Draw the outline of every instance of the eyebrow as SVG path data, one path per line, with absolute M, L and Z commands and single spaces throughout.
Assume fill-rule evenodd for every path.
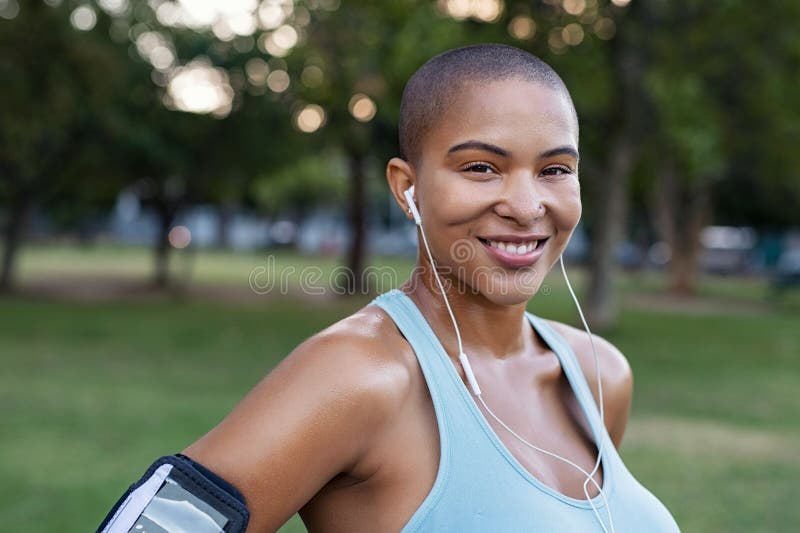
M 579 159 L 579 155 L 576 149 L 571 146 L 566 145 L 547 150 L 539 154 L 539 158 L 546 158 L 555 156 L 565 154 L 569 155 L 573 157 L 577 160 Z
M 503 157 L 509 157 L 511 152 L 496 145 L 476 140 L 470 140 L 453 146 L 448 150 L 447 155 L 454 153 L 461 150 L 476 149 L 491 152 Z M 540 158 L 546 158 L 558 155 L 565 154 L 572 156 L 578 161 L 579 155 L 576 149 L 571 146 L 565 145 L 541 152 L 538 156 Z
M 475 149 L 482 150 L 494 153 L 503 157 L 509 157 L 510 152 L 498 146 L 485 142 L 474 140 L 470 140 L 453 146 L 448 150 L 447 155 L 454 153 L 461 150 Z

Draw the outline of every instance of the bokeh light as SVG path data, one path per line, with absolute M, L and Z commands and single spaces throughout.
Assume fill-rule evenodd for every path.
M 586 4 L 586 8 L 583 12 L 579 17 L 579 20 L 582 24 L 591 26 L 598 18 L 598 8 L 596 0 L 587 0 Z
M 166 26 L 186 27 L 193 29 L 211 29 L 217 37 L 223 40 L 229 40 L 234 36 L 252 36 L 258 29 L 272 30 L 282 25 L 295 11 L 294 3 L 290 0 L 236 0 L 178 0 L 172 1 L 153 2 L 157 19 Z
M 601 39 L 606 40 L 610 40 L 614 35 L 616 31 L 616 27 L 614 21 L 610 18 L 604 17 L 597 20 L 593 25 L 593 30 L 596 35 Z
M 165 46 L 157 46 L 150 53 L 149 59 L 154 68 L 161 71 L 166 70 L 173 65 L 175 58 L 171 50 Z
M 112 15 L 120 15 L 124 13 L 128 10 L 129 6 L 128 0 L 98 0 L 98 4 L 101 9 L 108 13 Z
M 155 10 L 157 20 L 162 24 L 166 26 L 178 26 L 182 21 L 182 11 L 180 6 L 174 2 L 163 2 Z
M 304 27 L 311 23 L 311 16 L 309 10 L 302 6 L 299 6 L 294 9 L 293 18 L 296 27 Z
M 316 131 L 324 124 L 326 117 L 325 111 L 321 106 L 314 104 L 308 104 L 301 109 L 295 116 L 295 125 L 302 131 L 308 133 Z
M 0 18 L 11 19 L 15 18 L 19 12 L 19 5 L 17 0 L 0 0 Z
M 227 0 L 223 1 L 209 0 L 179 0 L 178 4 L 182 9 L 182 14 L 180 18 L 182 25 L 195 28 L 207 27 L 213 25 L 216 21 L 223 20 L 228 21 L 244 17 L 253 17 L 258 5 L 257 0 Z
M 81 5 L 73 10 L 70 16 L 71 25 L 77 29 L 83 31 L 91 30 L 95 25 L 97 21 L 97 17 L 95 12 L 89 5 Z
M 233 96 L 233 90 L 229 81 L 228 74 L 224 69 L 212 67 L 206 58 L 198 58 L 184 67 L 178 67 L 170 73 L 165 104 L 184 111 L 203 114 L 211 114 L 218 117 L 227 116 L 231 111 Z
M 212 32 L 217 39 L 224 42 L 232 41 L 236 36 L 236 34 L 230 26 L 228 20 L 222 18 L 215 21 L 211 26 Z
M 474 13 L 474 17 L 485 22 L 491 22 L 497 20 L 502 11 L 503 5 L 499 0 L 484 0 L 473 2 L 474 6 L 473 13 Z
M 301 74 L 301 81 L 306 87 L 313 88 L 320 86 L 324 79 L 324 74 L 321 68 L 315 65 L 309 65 L 304 68 Z
M 253 34 L 257 28 L 257 19 L 252 13 L 244 12 L 239 12 L 227 18 L 228 25 L 235 34 L 239 36 L 248 36 Z
M 258 17 L 260 24 L 263 29 L 274 29 L 281 25 L 286 18 L 287 14 L 283 6 L 276 2 L 263 2 L 258 10 Z
M 317 5 L 321 8 L 328 11 L 333 11 L 337 10 L 340 6 L 340 0 L 316 0 Z
M 563 5 L 564 11 L 571 15 L 577 16 L 583 13 L 586 8 L 586 0 L 564 0 Z
M 273 39 L 276 45 L 287 50 L 292 48 L 297 44 L 298 38 L 297 32 L 291 25 L 282 25 L 273 32 Z
M 257 57 L 249 59 L 245 65 L 245 71 L 249 82 L 254 85 L 258 86 L 262 86 L 266 84 L 267 77 L 270 71 L 268 64 L 262 59 Z
M 439 2 L 440 9 L 452 17 L 458 19 L 463 19 L 468 17 L 471 13 L 471 4 L 470 0 L 444 0 Z
M 530 39 L 534 37 L 536 30 L 536 25 L 534 20 L 528 16 L 521 15 L 513 18 L 509 23 L 508 30 L 510 35 L 517 39 L 524 40 Z
M 353 117 L 362 122 L 366 122 L 370 120 L 375 116 L 377 109 L 375 102 L 368 96 L 364 94 L 358 93 L 352 96 L 348 104 L 348 108 Z
M 565 49 L 567 45 L 564 41 L 563 36 L 563 27 L 554 27 L 549 31 L 548 36 L 548 45 L 551 51 L 555 53 L 562 53 Z
M 171 228 L 168 234 L 169 243 L 175 248 L 181 249 L 187 247 L 191 241 L 191 231 L 185 226 L 179 225 Z
M 583 41 L 584 37 L 584 31 L 581 25 L 576 23 L 571 23 L 563 28 L 562 33 L 562 39 L 566 44 L 574 46 L 579 44 Z
M 157 70 L 164 71 L 175 65 L 176 58 L 171 43 L 163 34 L 153 31 L 144 31 L 135 38 L 135 43 L 137 50 L 142 58 L 150 62 Z
M 232 43 L 235 50 L 240 53 L 246 54 L 252 51 L 254 47 L 255 43 L 255 39 L 251 36 L 237 36 Z
M 272 92 L 280 93 L 284 92 L 290 86 L 290 78 L 288 74 L 285 70 L 273 70 L 267 77 L 267 85 Z
M 270 33 L 264 33 L 259 36 L 258 43 L 259 49 L 263 52 L 276 57 L 285 57 L 297 41 L 297 32 L 290 26 L 283 26 Z M 282 30 L 282 28 L 288 28 L 288 30 Z
M 497 20 L 503 11 L 504 3 L 500 0 L 438 0 L 437 5 L 438 9 L 443 13 L 455 19 L 460 20 L 470 17 L 483 22 L 493 22 Z

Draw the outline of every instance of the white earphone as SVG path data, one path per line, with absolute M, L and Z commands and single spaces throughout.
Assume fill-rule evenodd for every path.
M 415 185 L 413 185 L 403 192 L 406 199 L 408 206 L 408 210 L 412 215 L 416 224 L 421 226 L 421 217 L 418 210 L 413 196 L 415 189 Z
M 443 285 L 439 277 L 422 225 L 421 217 L 414 199 L 415 186 L 413 185 L 403 193 L 408 205 L 408 210 L 412 215 L 416 224 L 419 228 L 435 278 L 443 296 L 448 312 L 454 327 L 459 349 L 459 361 L 462 367 L 473 395 L 477 398 L 489 414 L 505 429 L 515 437 L 529 447 L 558 459 L 577 469 L 586 476 L 583 486 L 584 493 L 597 519 L 605 533 L 609 533 L 588 493 L 587 486 L 589 482 L 593 483 L 598 490 L 606 506 L 611 533 L 615 533 L 612 515 L 608 502 L 602 489 L 593 477 L 601 462 L 604 439 L 600 437 L 597 460 L 591 472 L 587 472 L 581 467 L 568 459 L 538 447 L 532 444 L 518 434 L 498 418 L 485 402 L 482 397 L 480 387 L 469 362 L 467 354 L 463 350 L 461 335 Z M 563 257 L 559 256 L 561 270 L 566 284 L 576 306 L 583 325 L 589 337 L 595 362 L 599 399 L 599 409 L 602 429 L 604 425 L 603 395 L 600 377 L 599 361 L 592 336 L 576 296 L 567 277 L 563 261 Z

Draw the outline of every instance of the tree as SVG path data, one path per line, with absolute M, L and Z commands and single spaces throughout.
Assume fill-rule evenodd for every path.
M 349 215 L 351 238 L 347 260 L 346 279 L 340 282 L 349 289 L 345 294 L 360 293 L 367 288 L 362 285 L 366 243 L 367 180 L 372 173 L 382 176 L 380 165 L 370 165 L 370 160 L 382 162 L 397 153 L 396 124 L 402 90 L 409 76 L 429 57 L 464 40 L 461 26 L 438 13 L 431 2 L 416 2 L 372 4 L 345 0 L 334 10 L 313 10 L 306 41 L 292 54 L 304 59 L 302 69 L 295 76 L 302 80 L 304 70 L 310 66 L 321 69 L 324 73 L 322 83 L 311 87 L 298 82 L 295 97 L 302 101 L 314 101 L 326 110 L 326 125 L 319 133 L 322 143 L 345 155 L 349 179 Z M 364 103 L 362 112 L 355 107 L 357 101 Z
M 568 2 L 545 1 L 532 7 L 526 2 L 514 2 L 498 26 L 517 36 L 517 45 L 541 57 L 555 68 L 570 89 L 581 123 L 580 172 L 592 245 L 589 272 L 587 314 L 596 330 L 611 328 L 617 317 L 613 288 L 618 247 L 624 238 L 629 208 L 630 177 L 639 159 L 639 154 L 649 125 L 648 118 L 650 111 L 644 88 L 644 79 L 651 54 L 649 40 L 655 22 L 646 2 L 605 2 L 596 0 Z M 535 32 L 521 31 L 514 26 L 535 26 Z
M 797 6 L 780 2 L 764 2 L 755 12 L 749 2 L 729 0 L 722 6 L 693 0 L 682 0 L 661 6 L 659 29 L 651 36 L 657 61 L 648 68 L 646 88 L 654 113 L 654 126 L 647 137 L 654 176 L 653 189 L 655 225 L 662 239 L 670 245 L 669 289 L 679 293 L 693 293 L 697 283 L 701 230 L 715 218 L 728 219 L 730 223 L 765 226 L 798 223 L 800 216 L 788 206 L 800 203 L 800 174 L 797 170 L 798 155 L 785 147 L 786 135 L 796 128 L 800 106 L 793 87 L 793 68 L 800 60 L 800 47 L 793 30 L 775 24 L 775 20 L 796 20 L 800 12 Z M 730 194 L 732 189 L 749 212 L 738 214 L 720 200 Z M 682 28 L 678 40 L 671 28 Z
M 10 290 L 13 284 L 15 258 L 23 240 L 26 224 L 36 205 L 55 197 L 64 186 L 70 165 L 76 164 L 86 169 L 86 160 L 76 162 L 80 153 L 94 148 L 98 156 L 103 155 L 104 137 L 103 111 L 119 89 L 117 74 L 127 66 L 124 52 L 90 32 L 80 32 L 70 25 L 66 7 L 52 8 L 40 2 L 26 2 L 13 20 L 0 22 L 0 74 L 3 78 L 0 139 L 0 197 L 5 205 L 3 233 L 3 255 L 0 270 L 0 290 Z M 95 170 L 84 177 L 88 180 L 99 177 L 97 160 L 89 165 Z M 55 57 L 59 60 L 41 60 Z

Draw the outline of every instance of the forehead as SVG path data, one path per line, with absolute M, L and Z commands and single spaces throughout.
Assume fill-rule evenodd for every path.
M 495 82 L 474 84 L 461 90 L 449 107 L 439 118 L 423 144 L 422 159 L 435 158 L 441 159 L 452 145 L 471 139 L 491 142 L 521 155 L 537 153 L 556 146 L 573 145 L 577 150 L 578 132 L 571 104 L 562 92 L 525 80 L 512 79 Z

